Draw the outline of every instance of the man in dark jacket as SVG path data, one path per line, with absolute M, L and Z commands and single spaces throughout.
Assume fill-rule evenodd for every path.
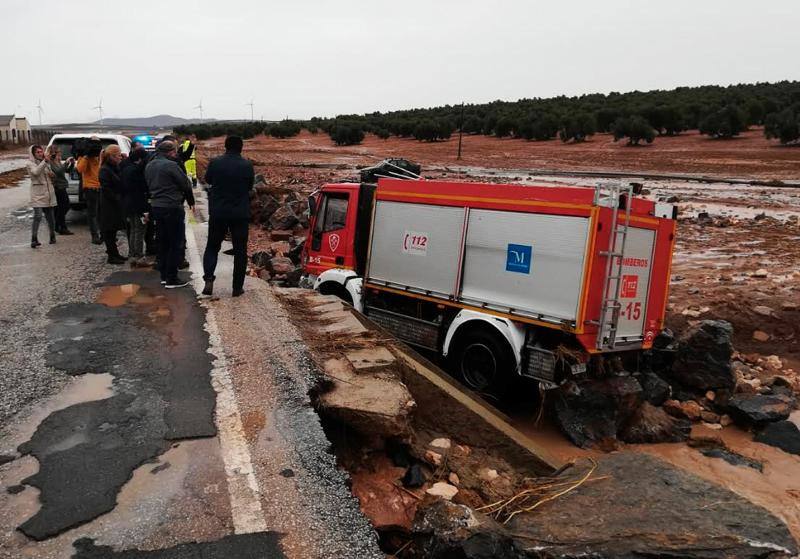
M 185 200 L 192 210 L 194 207 L 194 197 L 189 180 L 178 164 L 173 160 L 177 155 L 176 145 L 169 141 L 164 141 L 157 147 L 156 156 L 146 165 L 145 176 L 150 197 L 151 213 L 155 220 L 158 240 L 158 257 L 162 283 L 168 288 L 182 287 L 188 285 L 188 281 L 179 280 L 177 273 L 180 262 L 184 235 L 184 220 L 185 216 L 183 205 Z
M 147 225 L 147 220 L 149 216 L 148 191 L 144 173 L 147 156 L 147 152 L 140 144 L 120 165 L 120 171 L 123 189 L 123 208 L 128 226 L 128 234 L 129 254 L 132 266 L 140 265 L 144 256 L 144 247 Z
M 234 259 L 232 294 L 234 297 L 242 295 L 247 262 L 247 249 L 250 206 L 250 192 L 254 185 L 254 170 L 252 164 L 241 156 L 243 141 L 239 136 L 228 136 L 225 142 L 225 154 L 210 161 L 205 176 L 205 181 L 209 186 L 209 222 L 207 243 L 203 259 L 205 287 L 203 291 L 203 295 L 211 295 L 213 291 L 214 274 L 217 263 L 219 250 L 227 232 L 230 231 L 233 245 Z

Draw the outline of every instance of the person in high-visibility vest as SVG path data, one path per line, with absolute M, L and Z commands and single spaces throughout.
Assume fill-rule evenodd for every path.
M 196 147 L 188 137 L 185 137 L 178 147 L 178 157 L 183 162 L 188 177 L 191 179 L 193 186 L 196 186 L 197 182 L 196 157 Z

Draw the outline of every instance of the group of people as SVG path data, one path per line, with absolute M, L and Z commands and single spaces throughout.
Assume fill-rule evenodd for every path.
M 193 187 L 196 183 L 195 148 L 191 141 L 185 140 L 179 144 L 174 136 L 166 136 L 156 145 L 155 154 L 148 153 L 142 145 L 135 142 L 129 155 L 124 155 L 117 144 L 107 145 L 98 156 L 83 154 L 76 160 L 71 157 L 64 161 L 58 147 L 53 145 L 45 149 L 37 145 L 30 147 L 31 204 L 34 210 L 31 247 L 39 248 L 38 234 L 43 215 L 48 223 L 51 244 L 56 243 L 56 234 L 71 235 L 64 218 L 69 207 L 67 174 L 74 169 L 79 173 L 93 244 L 105 243 L 108 264 L 124 264 L 130 257 L 132 265 L 146 265 L 145 255 L 156 255 L 155 266 L 160 273 L 162 286 L 173 288 L 188 285 L 188 281 L 179 277 L 178 270 L 189 265 L 185 258 L 185 204 L 193 210 L 195 203 Z M 242 295 L 247 259 L 247 246 L 251 191 L 254 185 L 254 170 L 252 164 L 241 156 L 243 145 L 241 137 L 229 136 L 225 142 L 226 153 L 209 163 L 205 179 L 209 194 L 209 225 L 207 246 L 203 259 L 205 284 L 203 294 L 212 295 L 218 255 L 223 240 L 230 233 L 234 247 L 233 296 Z M 128 240 L 128 256 L 121 256 L 117 243 L 118 231 L 126 232 Z

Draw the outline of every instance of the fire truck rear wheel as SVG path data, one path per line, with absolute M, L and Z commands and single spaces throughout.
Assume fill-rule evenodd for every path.
M 454 370 L 464 384 L 477 392 L 488 393 L 500 398 L 505 396 L 513 379 L 514 359 L 508 343 L 495 333 L 484 329 L 479 329 L 467 333 L 459 337 L 454 355 Z

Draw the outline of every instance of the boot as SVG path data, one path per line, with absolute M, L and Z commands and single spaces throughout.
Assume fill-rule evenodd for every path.
M 213 293 L 213 280 L 205 280 L 205 284 L 203 289 L 202 292 L 203 295 L 211 296 Z
M 51 232 L 50 235 L 49 244 L 55 244 L 56 242 L 56 237 L 55 232 Z
M 41 246 L 41 244 L 38 240 L 37 236 L 35 235 L 32 236 L 31 244 L 31 248 L 35 248 L 34 249 L 40 246 Z

